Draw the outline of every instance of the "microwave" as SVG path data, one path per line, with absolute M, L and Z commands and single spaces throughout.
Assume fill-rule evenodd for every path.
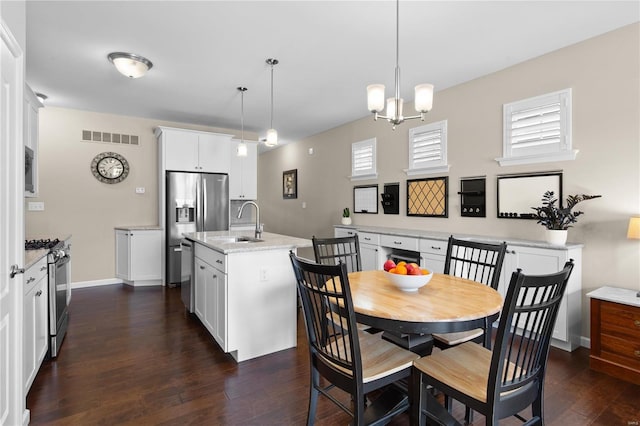
M 35 171 L 34 156 L 34 152 L 30 147 L 25 147 L 25 192 L 35 193 L 35 178 L 36 180 Z

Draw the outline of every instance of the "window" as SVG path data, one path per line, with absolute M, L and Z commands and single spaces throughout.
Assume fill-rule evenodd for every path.
M 351 155 L 352 159 L 352 171 L 351 180 L 357 180 L 377 178 L 376 165 L 376 139 L 372 138 L 364 141 L 358 142 L 352 144 L 352 151 Z
M 501 166 L 510 165 L 562 161 L 575 159 L 578 150 L 572 150 L 571 127 L 571 89 L 563 90 L 503 105 L 503 157 L 496 159 Z
M 431 173 L 440 173 L 449 171 L 449 166 L 447 163 L 447 121 L 445 120 L 414 128 L 409 130 L 409 169 L 405 170 L 407 175 L 411 175 Z

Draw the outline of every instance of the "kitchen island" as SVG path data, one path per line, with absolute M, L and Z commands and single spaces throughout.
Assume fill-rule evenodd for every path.
M 237 362 L 243 361 L 296 346 L 297 332 L 297 295 L 295 279 L 289 258 L 289 251 L 311 246 L 310 240 L 265 232 L 256 242 L 251 231 L 190 232 L 183 236 L 194 243 L 194 312 L 216 341 L 224 352 L 230 353 Z

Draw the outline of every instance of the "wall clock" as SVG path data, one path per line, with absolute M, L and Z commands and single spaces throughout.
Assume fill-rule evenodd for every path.
M 103 152 L 94 157 L 91 163 L 91 170 L 96 179 L 104 183 L 113 184 L 121 182 L 128 176 L 130 167 L 126 159 L 119 154 L 112 152 Z

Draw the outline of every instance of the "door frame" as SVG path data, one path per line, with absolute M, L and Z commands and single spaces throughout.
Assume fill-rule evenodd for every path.
M 2 67 L 13 66 L 15 88 L 10 89 L 14 96 L 8 102 L 5 98 L 0 105 L 0 115 L 8 118 L 5 128 L 0 130 L 0 143 L 5 146 L 0 147 L 4 155 L 0 155 L 0 170 L 2 174 L 0 193 L 0 230 L 3 236 L 0 246 L 0 293 L 4 292 L 5 302 L 0 294 L 0 327 L 4 321 L 8 331 L 9 346 L 6 350 L 0 349 L 0 367 L 8 366 L 7 382 L 3 385 L 8 392 L 6 400 L 0 402 L 0 425 L 29 424 L 29 412 L 26 408 L 25 396 L 23 392 L 23 332 L 22 328 L 23 304 L 23 274 L 16 275 L 11 279 L 9 274 L 10 266 L 24 267 L 24 153 L 23 126 L 24 96 L 24 52 L 4 21 L 0 19 L 0 40 L 15 60 L 12 64 L 2 64 Z M 6 418 L 1 417 L 3 408 L 8 408 Z M 8 407 L 1 407 L 5 402 Z

